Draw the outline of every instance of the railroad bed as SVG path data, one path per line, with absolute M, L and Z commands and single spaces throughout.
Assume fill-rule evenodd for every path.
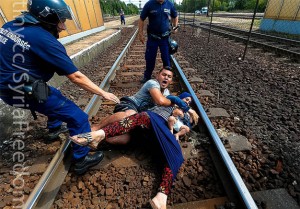
M 76 177 L 71 171 L 67 176 L 53 207 L 62 208 L 78 207 L 87 208 L 128 208 L 147 207 L 147 200 L 154 195 L 160 178 L 159 170 L 154 162 L 150 159 L 145 150 L 139 150 L 135 148 L 119 148 L 116 152 L 110 151 L 111 147 L 106 147 L 106 159 L 83 177 Z M 229 117 L 217 117 L 212 120 L 216 128 L 220 129 L 225 127 L 247 136 L 252 146 L 249 151 L 229 152 L 238 167 L 249 188 L 254 191 L 270 187 L 279 188 L 286 184 L 287 188 L 297 197 L 297 187 L 291 187 L 288 180 L 285 181 L 281 175 L 288 173 L 288 177 L 292 176 L 293 180 L 297 181 L 297 173 L 293 170 L 293 166 L 287 171 L 277 170 L 278 161 L 277 156 L 268 146 L 262 145 L 255 135 L 249 137 L 248 127 L 243 124 L 243 117 L 237 116 L 230 111 Z M 169 204 L 174 204 L 224 196 L 224 192 L 215 172 L 212 161 L 207 156 L 207 149 L 210 144 L 209 140 L 201 135 L 199 143 L 191 153 L 196 153 L 183 167 L 169 200 Z M 209 85 L 198 77 L 205 68 L 197 68 L 193 66 L 209 64 L 209 58 L 200 63 L 194 55 L 198 53 L 196 46 L 190 46 L 190 49 L 196 49 L 196 53 L 189 54 L 187 38 L 177 37 L 183 49 L 176 56 L 188 75 L 192 80 L 193 88 L 206 108 L 217 106 L 223 94 L 207 95 L 200 98 L 200 90 L 212 89 L 216 81 L 208 79 Z M 120 72 L 123 81 L 128 80 L 127 84 L 122 84 L 117 80 L 112 83 L 111 91 L 119 96 L 130 95 L 139 88 L 137 81 L 141 78 L 141 73 L 144 67 L 143 61 L 143 46 L 136 42 L 136 57 L 124 60 Z M 108 49 L 108 53 L 103 54 L 81 69 L 83 72 L 88 71 L 90 76 L 94 81 L 103 80 L 105 74 L 102 70 L 108 71 L 124 45 L 121 41 Z M 67 83 L 62 89 L 69 97 L 83 107 L 91 96 L 80 90 L 76 87 Z M 112 112 L 113 104 L 103 103 L 98 115 L 94 116 L 92 123 L 96 123 L 103 117 Z M 26 191 L 27 195 L 38 180 L 38 175 L 34 174 L 27 187 Z M 133 30 L 124 28 L 122 31 L 123 39 L 129 39 Z M 50 148 L 42 144 L 38 146 L 34 145 L 37 156 L 43 153 L 42 149 Z M 42 138 L 42 132 L 37 133 L 32 129 L 31 140 L 37 140 L 36 135 Z M 53 154 L 60 144 L 56 142 L 49 147 L 53 147 Z M 127 91 L 119 92 L 121 86 L 126 85 Z M 40 121 L 32 124 L 38 127 L 43 127 Z M 257 166 L 257 172 L 251 167 L 246 164 Z M 261 175 L 262 171 L 267 168 L 266 175 Z M 171 88 L 173 92 L 178 93 L 179 89 Z M 223 107 L 230 110 L 228 102 Z M 11 190 L 11 185 L 7 184 L 7 191 Z M 188 149 L 189 143 L 184 141 L 187 145 L 183 150 Z M 204 77 L 213 73 L 211 69 Z M 199 186 L 199 182 L 203 181 L 204 185 Z M 185 61 L 185 57 L 194 61 Z M 172 87 L 177 86 L 177 80 Z M 219 73 L 217 78 L 222 80 Z M 204 158 L 198 159 L 199 155 Z M 112 160 L 119 157 L 117 161 Z M 130 82 L 132 78 L 135 82 Z M 181 36 L 192 33 L 186 33 Z M 202 59 L 205 54 L 201 55 Z M 219 184 L 211 184 L 215 182 Z

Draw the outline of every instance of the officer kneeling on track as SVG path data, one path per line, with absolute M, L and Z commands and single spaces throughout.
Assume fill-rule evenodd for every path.
M 76 20 L 69 6 L 62 0 L 29 0 L 27 6 L 29 10 L 14 20 L 5 24 L 0 29 L 0 34 L 2 37 L 0 44 L 0 98 L 9 105 L 26 109 L 30 109 L 34 116 L 36 111 L 47 116 L 49 132 L 54 136 L 63 131 L 61 124 L 65 122 L 71 136 L 91 131 L 90 125 L 88 119 L 88 115 L 84 112 L 74 103 L 63 96 L 59 90 L 46 84 L 53 76 L 55 72 L 59 75 L 65 76 L 72 82 L 84 89 L 90 92 L 101 96 L 105 99 L 119 103 L 119 99 L 113 94 L 105 91 L 101 89 L 77 69 L 67 54 L 65 48 L 57 39 L 61 31 L 66 30 L 66 21 L 71 21 L 76 25 Z M 74 164 L 76 174 L 84 174 L 90 167 L 99 163 L 103 158 L 103 153 L 99 151 L 89 155 L 90 148 L 72 143 Z

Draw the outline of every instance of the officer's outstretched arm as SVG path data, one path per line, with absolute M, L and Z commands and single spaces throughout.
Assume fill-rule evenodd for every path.
M 67 76 L 70 80 L 72 82 L 89 92 L 96 94 L 103 97 L 105 99 L 118 103 L 120 102 L 118 98 L 113 94 L 105 91 L 100 88 L 95 84 L 87 77 L 79 71 L 75 71 L 77 72 L 67 75 Z

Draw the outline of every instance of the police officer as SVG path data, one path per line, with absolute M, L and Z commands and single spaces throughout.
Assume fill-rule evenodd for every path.
M 5 24 L 0 29 L 0 34 L 1 38 L 0 45 L 0 97 L 6 103 L 12 106 L 29 109 L 33 112 L 36 111 L 48 117 L 48 128 L 60 131 L 62 122 L 65 122 L 71 136 L 91 131 L 88 119 L 88 115 L 81 110 L 77 105 L 63 96 L 59 90 L 46 84 L 53 76 L 55 72 L 59 75 L 65 76 L 72 82 L 76 84 L 80 87 L 90 92 L 101 96 L 105 99 L 119 103 L 119 99 L 114 94 L 106 92 L 93 83 L 92 81 L 79 71 L 68 56 L 64 47 L 57 39 L 60 32 L 66 29 L 66 21 L 72 21 L 76 22 L 71 9 L 63 0 L 28 0 L 28 12 L 24 13 L 16 19 Z M 89 155 L 90 148 L 79 146 L 73 143 L 73 155 L 75 166 L 75 172 L 79 174 L 86 172 L 88 168 L 97 164 L 103 159 L 103 153 L 99 151 Z
M 119 14 L 120 14 L 121 25 L 124 24 L 125 26 L 125 15 L 123 9 L 121 9 Z
M 171 30 L 171 19 L 172 21 L 173 28 L 177 28 L 178 20 L 177 13 L 173 4 L 168 0 L 149 0 L 144 6 L 140 16 L 139 23 L 139 39 L 144 45 L 145 39 L 143 34 L 144 22 L 148 16 L 149 23 L 147 27 L 147 42 L 145 55 L 146 65 L 146 69 L 144 73 L 144 77 L 141 81 L 141 83 L 144 83 L 150 79 L 155 66 L 155 62 L 157 54 L 158 46 L 161 53 L 161 58 L 163 62 L 163 66 L 170 66 L 169 44 L 168 41 Z

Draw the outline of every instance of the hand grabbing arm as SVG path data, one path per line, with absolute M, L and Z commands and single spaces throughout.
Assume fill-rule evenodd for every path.
M 177 96 L 169 95 L 168 94 L 167 99 L 168 99 L 174 104 L 175 104 L 181 109 L 185 112 L 187 112 L 190 108 L 185 102 L 178 97 Z
M 105 91 L 100 88 L 95 84 L 87 77 L 79 71 L 78 71 L 66 76 L 69 78 L 71 82 L 90 92 L 98 95 L 103 97 L 105 99 L 118 103 L 120 102 L 118 98 L 113 94 Z

